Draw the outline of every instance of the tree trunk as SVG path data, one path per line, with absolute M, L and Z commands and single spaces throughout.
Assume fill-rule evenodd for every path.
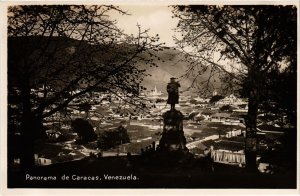
M 35 165 L 34 152 L 34 141 L 39 138 L 44 139 L 46 135 L 43 129 L 42 122 L 42 111 L 38 114 L 34 115 L 32 111 L 30 90 L 31 91 L 29 84 L 29 79 L 27 80 L 24 79 L 23 84 L 21 91 L 22 101 L 22 110 L 21 133 L 21 161 L 21 168 L 23 171 L 27 171 L 31 170 L 34 166 Z
M 27 82 L 25 81 L 24 80 L 24 85 L 21 91 L 22 95 L 22 120 L 21 124 L 22 128 L 21 133 L 21 148 L 22 146 L 21 152 L 22 150 L 21 157 L 21 167 L 23 171 L 27 171 L 31 169 L 34 165 L 34 152 L 33 148 L 34 140 L 34 134 L 32 128 L 33 121 L 33 117 L 31 112 L 30 95 L 30 88 Z
M 26 171 L 26 170 L 30 170 L 35 164 L 34 153 L 34 144 L 37 139 L 45 139 L 46 136 L 42 126 L 42 122 L 41 118 L 39 118 L 35 117 L 31 114 L 24 118 L 27 120 L 23 122 L 22 145 L 22 151 L 23 157 L 21 157 L 21 168 Z
M 248 105 L 248 113 L 246 119 L 246 132 L 245 151 L 246 165 L 246 169 L 250 171 L 257 171 L 256 161 L 257 153 L 257 142 L 256 127 L 257 123 L 258 103 L 258 96 L 257 91 L 254 87 L 250 92 L 249 96 Z

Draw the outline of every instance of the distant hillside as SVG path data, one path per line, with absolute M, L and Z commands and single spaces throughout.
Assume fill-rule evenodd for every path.
M 182 53 L 175 49 L 165 49 L 156 53 L 162 61 L 157 60 L 156 63 L 159 67 L 147 67 L 147 72 L 153 76 L 145 78 L 142 84 L 148 88 L 146 89 L 152 90 L 156 86 L 159 91 L 166 92 L 166 86 L 172 76 L 173 77 L 178 78 L 183 75 L 186 71 L 188 67 L 188 62 L 184 61 L 184 57 Z M 181 85 L 181 91 L 185 90 L 192 85 L 193 78 L 180 78 L 179 81 Z M 198 78 L 198 81 L 203 81 L 208 79 L 210 70 L 209 68 L 205 73 Z M 215 87 L 219 88 L 221 84 L 220 80 L 217 77 L 214 83 Z M 199 91 L 199 89 L 190 89 L 193 91 Z
M 142 85 L 146 87 L 148 90 L 152 90 L 156 86 L 159 91 L 165 92 L 166 86 L 172 76 L 178 78 L 186 72 L 189 63 L 183 60 L 183 54 L 178 50 L 171 48 L 165 48 L 164 50 L 154 51 L 160 60 L 154 60 L 158 67 L 150 67 L 149 65 L 145 65 L 140 62 L 138 66 L 142 69 L 146 69 L 147 73 L 152 75 L 143 79 Z M 101 51 L 101 46 L 96 48 L 100 51 L 94 52 L 94 47 L 85 42 L 81 42 L 69 38 L 59 37 L 54 37 L 50 39 L 53 46 L 50 46 L 50 50 L 54 50 L 57 45 L 59 46 L 59 55 L 62 60 L 67 59 L 73 52 L 77 53 L 76 56 L 82 55 L 82 52 L 87 53 L 86 51 L 93 51 L 97 60 L 105 62 L 112 58 L 112 53 L 116 53 L 116 50 L 121 52 L 128 51 L 134 46 L 126 45 L 119 45 L 110 48 L 104 47 L 103 51 Z M 33 53 L 35 49 L 39 48 L 43 45 L 48 44 L 48 37 L 42 37 L 24 37 L 8 38 L 8 67 L 9 75 L 18 78 L 16 70 L 21 68 L 20 67 L 19 63 L 23 61 L 21 59 Z M 181 85 L 181 91 L 185 90 L 191 85 L 193 78 L 186 79 L 180 79 L 179 81 Z M 209 77 L 209 69 L 197 80 L 202 81 Z M 217 88 L 221 84 L 218 78 L 217 78 L 214 84 Z M 10 77 L 8 81 L 13 82 L 14 78 Z M 70 73 L 66 71 L 65 73 L 70 77 Z

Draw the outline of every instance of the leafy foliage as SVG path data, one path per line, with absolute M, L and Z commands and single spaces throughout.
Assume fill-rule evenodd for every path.
M 129 136 L 127 132 L 126 128 L 120 125 L 117 129 L 114 130 L 106 131 L 99 136 L 98 143 L 99 148 L 102 149 L 106 150 L 121 144 L 128 143 L 130 142 Z
M 9 88 L 10 91 L 22 90 L 24 79 L 28 80 L 28 88 L 37 90 L 31 93 L 32 102 L 36 107 L 32 112 L 36 115 L 40 115 L 44 118 L 51 115 L 67 106 L 74 98 L 82 96 L 96 88 L 116 94 L 120 92 L 127 94 L 130 99 L 125 100 L 138 106 L 136 96 L 139 90 L 139 84 L 146 75 L 146 69 L 141 69 L 135 64 L 139 61 L 148 64 L 152 64 L 152 61 L 155 57 L 153 50 L 159 48 L 159 44 L 154 44 L 158 39 L 158 37 L 149 37 L 146 31 L 141 31 L 139 26 L 140 33 L 138 37 L 128 36 L 115 26 L 115 22 L 110 20 L 106 15 L 108 11 L 113 10 L 126 14 L 116 7 L 110 6 L 18 6 L 9 8 L 8 31 L 9 38 L 8 57 Z M 145 57 L 145 53 L 153 54 L 151 58 L 149 56 Z M 50 112 L 45 112 L 45 108 L 51 108 Z M 81 91 L 75 92 L 76 89 Z
M 97 135 L 96 135 L 92 126 L 88 121 L 83 119 L 78 118 L 71 122 L 71 124 L 72 130 L 78 134 L 78 138 L 76 141 L 77 144 L 85 144 L 89 142 L 91 142 L 97 140 Z
M 224 99 L 224 96 L 220 95 L 216 95 L 212 97 L 211 98 L 209 101 L 209 103 L 213 104 L 217 102 L 222 99 Z
M 19 126 L 23 144 L 23 149 L 27 150 L 24 160 L 33 155 L 33 141 L 42 130 L 40 128 L 43 121 L 49 118 L 65 118 L 70 110 L 70 106 L 74 100 L 83 100 L 87 105 L 91 101 L 89 93 L 95 91 L 114 94 L 125 102 L 137 107 L 143 106 L 143 100 L 137 96 L 141 88 L 140 83 L 147 74 L 145 67 L 141 68 L 140 64 L 155 66 L 154 60 L 156 56 L 154 51 L 160 49 L 162 44 L 158 43 L 158 35 L 153 37 L 148 35 L 148 30 L 143 30 L 137 25 L 138 36 L 127 35 L 116 26 L 116 21 L 109 19 L 109 13 L 127 14 L 116 6 L 104 5 L 26 5 L 8 6 L 8 89 L 9 111 L 8 121 L 11 126 L 15 125 Z M 78 105 L 83 104 L 79 101 Z
M 220 107 L 220 111 L 225 111 L 232 112 L 233 111 L 233 107 L 232 107 L 229 105 L 222 105 L 224 106 Z
M 274 79 L 272 72 L 280 72 L 286 68 L 296 67 L 297 35 L 297 7 L 290 5 L 286 6 L 278 5 L 258 5 L 254 6 L 244 5 L 240 5 L 234 6 L 230 5 L 220 6 L 198 5 L 184 6 L 174 6 L 173 14 L 180 19 L 176 30 L 182 34 L 182 38 L 177 40 L 178 47 L 186 54 L 186 60 L 190 62 L 190 66 L 184 76 L 194 78 L 197 87 L 203 92 L 211 92 L 214 87 L 212 82 L 216 77 L 221 78 L 226 85 L 222 87 L 225 92 L 229 90 L 236 92 L 242 91 L 244 96 L 248 98 L 248 113 L 245 119 L 246 129 L 246 143 L 245 147 L 247 167 L 252 170 L 256 170 L 256 154 L 257 144 L 256 131 L 258 108 L 264 103 L 270 103 L 270 99 L 266 98 L 273 93 L 269 93 L 265 96 L 266 92 L 274 92 L 281 91 L 272 84 Z M 209 79 L 205 81 L 200 81 L 196 79 L 205 72 L 209 67 L 211 71 Z M 295 112 L 296 108 L 294 104 L 291 109 Z M 288 88 L 289 93 L 296 88 Z M 297 80 L 293 80 L 294 85 Z M 283 104 L 279 102 L 276 104 Z
M 182 39 L 177 39 L 178 45 L 186 55 L 186 59 L 191 63 L 185 77 L 198 77 L 202 74 L 209 68 L 211 68 L 211 76 L 208 81 L 203 81 L 197 84 L 199 88 L 208 87 L 208 89 L 202 89 L 202 91 L 213 89 L 213 81 L 216 77 L 220 77 L 224 82 L 223 90 L 230 90 L 236 91 L 242 87 L 249 92 L 254 85 L 262 89 L 266 82 L 265 77 L 271 70 L 279 70 L 283 67 L 291 66 L 296 59 L 296 23 L 297 11 L 295 6 L 218 6 L 192 5 L 190 6 L 174 6 L 174 16 L 180 19 L 177 30 L 178 32 L 182 33 Z M 256 84 L 251 84 L 253 79 Z

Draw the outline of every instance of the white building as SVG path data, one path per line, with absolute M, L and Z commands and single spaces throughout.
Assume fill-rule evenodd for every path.
M 218 94 L 216 90 L 213 91 L 213 96 L 216 96 Z
M 222 99 L 215 103 L 215 105 L 219 106 L 228 105 L 236 105 L 234 106 L 240 105 L 247 104 L 247 101 L 244 100 L 240 98 L 238 98 L 232 94 L 228 96 L 223 99 Z
M 36 165 L 48 165 L 52 164 L 52 161 L 53 160 L 49 159 L 42 157 L 38 157 L 38 155 L 36 154 L 34 154 L 35 162 Z
M 150 91 L 148 95 L 153 96 L 159 96 L 163 94 L 162 92 L 157 90 L 156 85 L 153 91 L 152 89 L 151 93 Z

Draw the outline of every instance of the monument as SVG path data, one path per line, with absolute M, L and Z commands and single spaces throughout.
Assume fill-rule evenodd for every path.
M 157 151 L 170 152 L 180 151 L 183 152 L 188 152 L 188 150 L 186 146 L 186 140 L 184 136 L 183 127 L 183 114 L 179 111 L 175 109 L 175 105 L 179 103 L 179 93 L 178 89 L 180 86 L 180 84 L 174 80 L 177 78 L 171 78 L 170 81 L 167 86 L 168 98 L 167 103 L 171 105 L 171 109 L 162 115 L 163 119 L 163 124 L 164 122 L 162 136 L 159 143 Z
M 180 84 L 174 80 L 177 79 L 173 77 L 169 79 L 171 80 L 170 81 L 167 86 L 168 98 L 167 103 L 171 105 L 171 110 L 175 110 L 175 104 L 178 104 L 179 102 L 179 93 L 178 89 L 180 86 Z

